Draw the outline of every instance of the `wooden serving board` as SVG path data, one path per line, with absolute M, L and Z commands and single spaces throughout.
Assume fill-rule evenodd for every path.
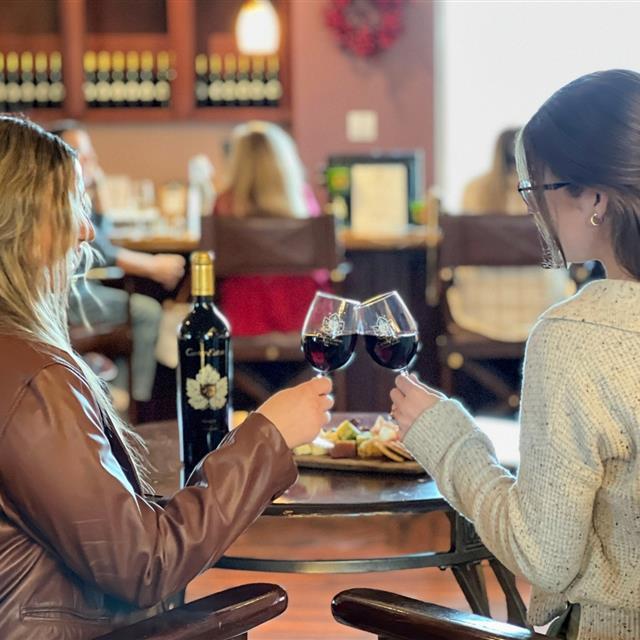
M 426 474 L 425 470 L 416 462 L 409 461 L 403 462 L 395 462 L 390 460 L 355 458 L 332 458 L 329 456 L 295 455 L 294 459 L 297 465 L 302 468 L 323 469 L 328 469 L 353 472 L 371 472 L 391 474 L 418 475 Z

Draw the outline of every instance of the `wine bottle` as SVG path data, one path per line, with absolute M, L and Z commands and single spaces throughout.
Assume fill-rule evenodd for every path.
M 141 83 L 140 84 L 140 98 L 141 106 L 146 107 L 152 107 L 154 102 L 155 94 L 154 69 L 154 61 L 152 52 L 148 51 L 143 51 L 141 55 L 140 74 Z
M 84 75 L 83 92 L 86 104 L 92 107 L 97 106 L 97 59 L 95 51 L 86 51 L 83 57 L 83 65 Z
M 192 310 L 179 327 L 178 340 L 179 360 L 177 374 L 177 396 L 178 422 L 180 429 L 183 482 L 188 478 L 192 470 L 205 455 L 216 448 L 229 430 L 232 407 L 231 402 L 232 359 L 229 323 L 213 303 L 214 287 L 214 262 L 212 253 L 198 251 L 191 254 Z
M 107 51 L 102 51 L 98 52 L 97 59 L 97 72 L 96 95 L 96 102 L 98 107 L 106 107 L 110 106 L 112 97 L 111 74 L 111 54 Z
M 170 56 L 168 51 L 160 51 L 157 56 L 157 73 L 155 85 L 155 95 L 154 102 L 155 106 L 164 107 L 168 107 L 171 99 L 171 76 L 172 72 L 170 62 Z
M 39 108 L 46 107 L 48 103 L 50 86 L 48 76 L 48 65 L 46 52 L 37 52 L 35 56 L 35 98 L 36 104 Z
M 121 51 L 115 51 L 112 55 L 111 84 L 111 102 L 112 106 L 121 107 L 126 105 L 125 63 L 125 54 Z
M 58 108 L 62 106 L 65 95 L 65 88 L 63 83 L 62 68 L 62 54 L 58 51 L 53 51 L 49 57 L 49 93 L 48 106 L 54 108 Z
M 236 89 L 237 85 L 236 80 L 236 56 L 232 53 L 227 53 L 224 58 L 224 81 L 222 93 L 223 106 L 235 106 L 236 102 Z
M 238 106 L 247 106 L 250 104 L 251 94 L 251 82 L 249 76 L 250 62 L 248 56 L 244 55 L 240 55 L 238 58 L 238 66 L 236 83 L 236 95 Z
M 210 106 L 222 106 L 224 103 L 223 97 L 224 93 L 224 82 L 222 78 L 222 60 L 220 54 L 211 54 L 209 58 L 208 96 Z
M 139 106 L 140 102 L 140 89 L 139 56 L 137 51 L 129 51 L 126 55 L 126 106 L 133 107 Z
M 22 109 L 28 109 L 33 107 L 35 102 L 34 64 L 33 54 L 29 51 L 23 51 L 20 57 L 20 91 L 21 95 L 20 100 Z
M 255 56 L 252 61 L 250 99 L 251 105 L 258 106 L 262 106 L 265 101 L 265 87 L 264 64 L 264 58 L 261 56 Z
M 6 69 L 7 73 L 6 78 L 7 102 L 7 111 L 20 111 L 20 102 L 21 96 L 19 70 L 19 57 L 17 53 L 12 51 L 7 54 L 6 61 Z
M 282 97 L 283 90 L 279 75 L 280 68 L 278 55 L 268 57 L 265 90 L 266 105 L 274 106 L 278 106 Z
M 194 62 L 195 70 L 195 93 L 196 105 L 199 107 L 203 107 L 209 105 L 208 94 L 209 89 L 207 81 L 207 58 L 206 54 L 197 54 Z
M 0 51 L 0 112 L 3 112 L 7 110 L 7 89 L 5 71 L 5 59 L 4 54 Z

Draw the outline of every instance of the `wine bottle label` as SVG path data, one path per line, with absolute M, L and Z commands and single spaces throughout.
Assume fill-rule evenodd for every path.
M 200 82 L 196 82 L 195 89 L 196 98 L 199 103 L 206 103 L 208 97 L 208 93 L 209 89 L 206 83 L 202 81 L 198 81 Z
M 248 79 L 246 80 L 241 80 L 237 82 L 236 91 L 236 95 L 238 100 L 242 102 L 249 102 L 251 95 L 251 83 Z
M 224 102 L 230 103 L 235 101 L 236 97 L 236 82 L 232 80 L 228 80 L 223 82 L 222 93 L 222 98 Z
M 56 104 L 62 103 L 64 99 L 65 94 L 65 90 L 64 86 L 62 82 L 54 82 L 50 84 L 49 91 L 49 101 Z
M 97 90 L 96 83 L 92 82 L 85 82 L 83 85 L 83 91 L 85 102 L 90 103 L 94 103 L 97 99 Z
M 171 88 L 169 82 L 164 80 L 159 80 L 155 85 L 154 96 L 156 101 L 160 103 L 164 103 L 169 102 L 171 93 Z
M 100 81 L 96 83 L 96 97 L 98 102 L 103 103 L 108 103 L 111 98 L 111 86 L 109 82 L 104 81 Z
M 137 80 L 126 82 L 125 88 L 126 94 L 126 101 L 129 103 L 136 103 L 140 98 L 140 84 Z
M 19 103 L 21 96 L 21 92 L 19 83 L 14 82 L 10 82 L 6 84 L 7 94 L 7 102 L 14 105 Z
M 111 86 L 112 98 L 113 102 L 118 103 L 124 103 L 126 99 L 126 84 L 122 81 L 114 81 Z
M 21 86 L 21 101 L 26 104 L 32 104 L 35 100 L 35 84 L 32 82 L 23 82 Z
M 48 81 L 44 81 L 37 84 L 35 90 L 35 99 L 38 104 L 45 104 L 49 101 L 49 96 L 50 86 Z
M 154 83 L 150 80 L 146 80 L 140 83 L 140 98 L 143 103 L 148 104 L 152 103 L 154 99 L 155 92 L 155 88 Z
M 221 80 L 215 80 L 209 85 L 208 90 L 208 95 L 210 100 L 215 103 L 219 103 L 223 101 L 225 96 L 224 89 L 225 83 Z
M 262 79 L 255 79 L 251 81 L 250 94 L 250 98 L 252 102 L 261 103 L 265 98 L 265 88 L 264 83 Z
M 266 99 L 272 102 L 277 102 L 281 98 L 283 93 L 282 86 L 281 82 L 277 79 L 271 79 L 266 83 L 264 88 L 265 94 Z
M 225 376 L 221 376 L 220 372 L 208 364 L 199 370 L 195 378 L 186 378 L 186 389 L 189 406 L 196 410 L 200 411 L 209 409 L 216 410 L 222 409 L 226 405 L 228 396 L 229 389 L 228 378 Z

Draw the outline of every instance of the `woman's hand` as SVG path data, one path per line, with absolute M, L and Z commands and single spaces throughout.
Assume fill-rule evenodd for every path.
M 332 380 L 327 377 L 313 379 L 297 386 L 278 392 L 261 405 L 257 411 L 274 424 L 279 431 L 290 449 L 308 442 L 314 439 L 322 427 L 326 425 L 330 419 L 329 410 L 333 407 L 334 401 L 330 394 L 332 389 Z
M 400 427 L 400 436 L 402 440 L 411 426 L 424 411 L 431 408 L 447 396 L 421 383 L 414 374 L 410 376 L 397 375 L 395 382 L 396 386 L 390 393 L 392 404 L 391 414 Z

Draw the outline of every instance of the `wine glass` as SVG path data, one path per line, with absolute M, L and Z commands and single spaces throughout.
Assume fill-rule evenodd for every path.
M 302 349 L 307 360 L 318 373 L 318 377 L 347 366 L 352 359 L 357 339 L 359 302 L 322 292 L 317 292 L 307 313 L 302 332 Z
M 418 351 L 419 343 L 417 324 L 400 295 L 397 291 L 391 291 L 374 297 L 362 303 L 359 309 L 360 334 L 364 335 L 366 349 L 375 362 L 382 366 L 400 373 L 405 376 Z

